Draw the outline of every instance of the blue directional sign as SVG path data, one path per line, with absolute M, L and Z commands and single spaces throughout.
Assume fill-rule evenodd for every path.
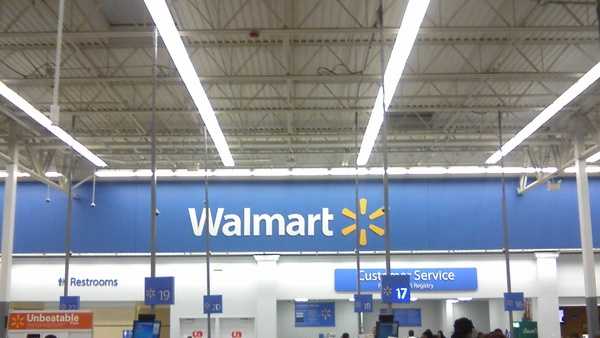
M 411 288 L 410 283 L 410 276 L 406 275 L 382 275 L 381 278 L 381 295 L 383 303 L 409 303 L 410 301 Z
M 204 303 L 203 301 L 204 306 L 203 310 L 205 314 L 223 313 L 223 308 L 222 295 L 205 295 L 204 298 Z
M 295 302 L 295 327 L 335 327 L 335 302 Z
M 162 305 L 167 304 L 171 305 L 174 304 L 175 295 L 174 290 L 174 277 L 145 277 L 145 294 L 144 301 L 146 305 Z
M 421 309 L 417 308 L 403 308 L 401 309 L 393 309 L 394 319 L 400 327 L 419 327 L 422 325 L 421 320 Z
M 360 313 L 361 312 L 365 313 L 368 312 L 372 312 L 373 310 L 373 296 L 370 294 L 355 294 L 354 297 L 354 312 Z
M 522 292 L 513 292 L 511 293 L 504 293 L 504 305 L 505 311 L 524 311 L 525 307 L 524 297 L 524 293 Z
M 62 310 L 79 310 L 80 308 L 80 297 L 78 296 L 61 296 L 59 300 L 59 309 Z

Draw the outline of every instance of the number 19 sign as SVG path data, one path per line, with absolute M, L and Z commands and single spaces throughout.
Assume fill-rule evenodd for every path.
M 382 302 L 387 303 L 409 303 L 411 298 L 410 281 L 410 277 L 407 275 L 383 275 L 381 278 L 381 292 Z
M 160 305 L 167 304 L 171 305 L 174 304 L 174 277 L 145 277 L 145 292 L 144 303 L 147 305 Z

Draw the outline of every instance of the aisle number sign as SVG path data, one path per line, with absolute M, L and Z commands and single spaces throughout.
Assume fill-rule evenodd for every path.
M 59 309 L 62 310 L 79 310 L 80 308 L 80 297 L 78 296 L 61 296 L 59 300 Z
M 373 310 L 373 296 L 370 294 L 355 294 L 354 297 L 354 312 L 359 313 L 365 313 L 372 312 Z
M 223 311 L 222 299 L 222 295 L 205 295 L 204 298 L 204 313 L 207 314 L 222 313 Z
M 174 304 L 174 299 L 175 295 L 174 290 L 174 277 L 146 277 L 145 282 L 144 303 L 147 305 L 163 305 L 167 304 L 170 305 Z
M 406 275 L 383 275 L 381 279 L 381 294 L 382 302 L 387 303 L 409 303 L 411 298 L 410 285 L 410 277 Z
M 522 292 L 513 292 L 511 293 L 504 293 L 504 303 L 505 311 L 524 311 L 525 307 L 524 303 L 524 293 Z

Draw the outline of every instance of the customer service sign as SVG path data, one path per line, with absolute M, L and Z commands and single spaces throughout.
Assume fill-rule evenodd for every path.
M 406 275 L 410 276 L 411 286 L 412 290 L 419 291 L 468 291 L 477 290 L 477 272 L 476 268 L 412 268 L 408 269 L 392 269 L 392 275 Z M 335 291 L 340 292 L 351 292 L 356 291 L 357 269 L 335 269 Z M 381 277 L 386 274 L 384 269 L 361 269 L 358 276 L 360 280 L 361 291 L 379 291 L 381 288 Z

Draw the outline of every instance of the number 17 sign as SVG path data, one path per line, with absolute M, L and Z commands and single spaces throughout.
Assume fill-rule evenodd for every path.
M 382 275 L 381 284 L 381 292 L 382 302 L 387 303 L 409 303 L 411 298 L 410 291 L 410 277 L 407 275 Z

